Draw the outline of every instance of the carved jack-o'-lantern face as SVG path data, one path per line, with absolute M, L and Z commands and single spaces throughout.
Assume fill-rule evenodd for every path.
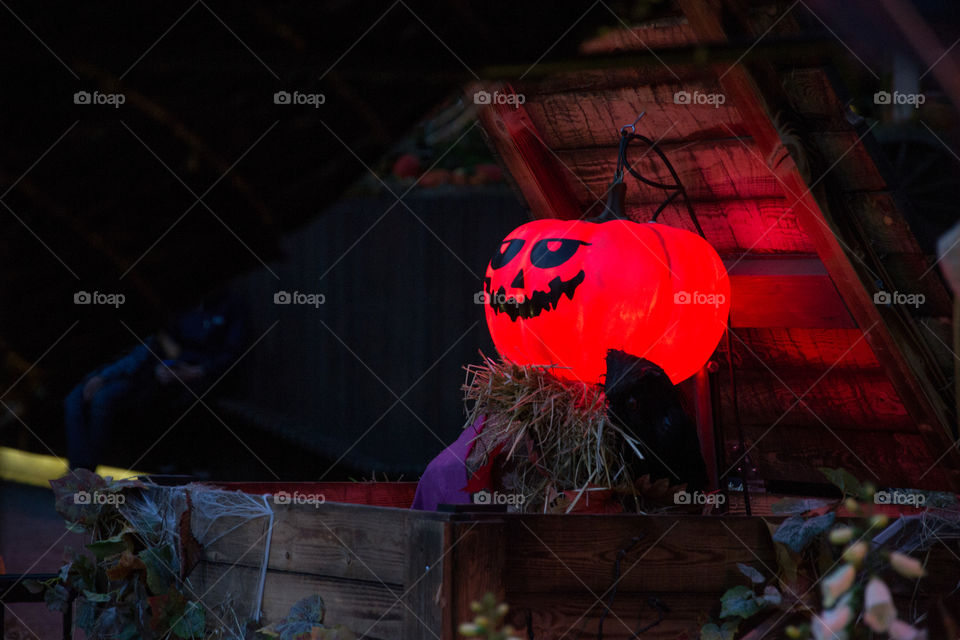
M 729 306 L 729 283 L 720 258 L 707 242 L 692 233 L 658 224 L 642 224 L 620 219 L 598 222 L 544 219 L 524 224 L 507 236 L 490 262 L 484 282 L 486 320 L 499 354 L 519 364 L 558 365 L 557 376 L 599 383 L 605 369 L 605 357 L 608 349 L 619 349 L 659 364 L 676 384 L 702 367 L 722 335 Z

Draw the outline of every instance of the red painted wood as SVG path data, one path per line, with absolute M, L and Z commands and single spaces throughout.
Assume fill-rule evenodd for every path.
M 771 327 L 813 328 L 853 328 L 857 327 L 821 261 L 815 258 L 783 258 L 753 259 L 726 260 L 730 273 L 732 302 L 731 321 L 734 327 L 766 328 Z

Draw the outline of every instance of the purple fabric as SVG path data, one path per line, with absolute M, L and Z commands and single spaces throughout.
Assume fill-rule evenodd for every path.
M 466 428 L 456 441 L 445 449 L 429 463 L 419 482 L 411 509 L 435 511 L 439 504 L 468 504 L 471 500 L 471 496 L 463 490 L 468 482 L 468 476 L 465 461 L 473 447 L 474 441 L 483 428 L 483 418 L 478 418 L 474 423 Z

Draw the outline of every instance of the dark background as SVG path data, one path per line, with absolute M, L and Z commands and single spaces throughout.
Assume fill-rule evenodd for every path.
M 117 357 L 159 327 L 165 317 L 217 288 L 236 292 L 249 313 L 248 346 L 264 336 L 210 397 L 152 447 L 177 416 L 151 415 L 127 424 L 107 462 L 153 471 L 172 466 L 234 478 L 370 477 L 374 472 L 413 475 L 462 427 L 462 366 L 492 350 L 480 311 L 471 298 L 495 242 L 526 218 L 522 202 L 504 186 L 416 189 L 394 204 L 410 185 L 389 177 L 393 159 L 412 149 L 449 170 L 461 161 L 492 162 L 477 129 L 431 145 L 423 141 L 424 124 L 459 102 L 471 83 L 499 66 L 575 59 L 585 38 L 678 12 L 669 1 L 520 3 L 503 1 L 274 3 L 243 1 L 50 3 L 17 0 L 0 5 L 0 395 L 0 445 L 64 455 L 61 399 L 88 371 Z M 924 215 L 910 223 L 925 250 L 954 219 L 957 183 L 940 140 L 893 133 L 881 140 Z M 808 16 L 810 32 L 831 40 L 830 28 L 870 61 L 905 44 L 862 3 L 823 2 L 809 3 L 832 28 Z M 271 297 L 276 290 L 319 292 L 328 297 L 322 309 L 275 307 Z M 957 17 L 950 2 L 915 2 L 935 29 L 954 34 Z M 128 302 L 120 309 L 72 304 L 79 290 L 124 293 Z M 122 92 L 127 102 L 120 107 L 74 104 L 73 94 L 80 91 Z M 322 107 L 275 105 L 275 91 L 325 94 Z M 845 84 L 867 99 L 876 88 L 851 57 Z M 940 130 L 953 143 L 957 133 Z
M 118 356 L 158 328 L 164 318 L 215 288 L 236 289 L 249 312 L 251 345 L 274 320 L 280 321 L 209 397 L 153 446 L 175 417 L 151 414 L 124 426 L 105 462 L 144 469 L 202 470 L 223 477 L 273 478 L 368 477 L 374 472 L 415 473 L 462 427 L 461 367 L 491 348 L 473 292 L 490 253 L 500 238 L 525 218 L 519 201 L 503 187 L 444 188 L 425 196 L 412 193 L 367 231 L 408 186 L 387 177 L 400 142 L 417 138 L 416 125 L 440 105 L 453 103 L 486 66 L 571 55 L 582 36 L 613 17 L 604 9 L 587 13 L 581 3 L 552 4 L 548 12 L 510 3 L 338 2 L 315 3 L 207 2 L 97 2 L 78 4 L 11 2 L 0 8 L 0 351 L 2 357 L 0 443 L 42 453 L 65 454 L 61 399 L 88 371 Z M 329 302 L 322 308 L 278 308 L 271 303 L 274 290 L 324 292 Z M 120 308 L 73 305 L 73 293 L 80 291 L 123 292 L 127 302 Z M 325 94 L 321 108 L 273 104 L 279 90 Z M 122 107 L 74 104 L 73 94 L 80 90 L 124 94 Z M 427 153 L 430 162 L 456 146 L 476 144 L 479 128 L 461 141 L 446 141 Z

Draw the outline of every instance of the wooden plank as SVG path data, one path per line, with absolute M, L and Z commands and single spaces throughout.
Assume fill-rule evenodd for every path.
M 731 286 L 731 322 L 734 327 L 856 328 L 856 324 L 845 307 L 844 303 L 819 259 L 799 258 L 748 258 L 728 261 Z
M 559 93 L 529 95 L 541 88 L 537 83 L 524 88 L 528 99 L 524 106 L 532 121 L 543 136 L 546 143 L 555 150 L 601 147 L 616 148 L 619 143 L 621 128 L 634 122 L 641 111 L 646 113 L 637 128 L 638 132 L 662 143 L 723 138 L 731 137 L 731 130 L 746 135 L 741 123 L 739 113 L 733 105 L 727 103 L 709 108 L 676 104 L 674 100 L 677 91 L 717 93 L 721 90 L 714 80 L 691 81 L 633 85 L 604 89 L 567 91 Z
M 902 253 L 922 254 L 923 253 L 910 228 L 899 209 L 893 191 L 882 190 L 874 192 L 862 192 L 845 194 L 843 198 L 847 210 L 859 220 L 863 228 L 868 231 L 876 251 L 881 254 Z
M 293 571 L 340 579 L 383 581 L 389 584 L 403 584 L 408 577 L 407 539 L 408 523 L 411 518 L 428 516 L 406 510 L 329 503 L 315 507 L 308 505 L 274 505 L 275 519 L 268 566 L 272 570 Z M 204 551 L 206 560 L 256 567 L 260 565 L 265 518 L 244 526 L 217 541 Z M 213 530 L 227 530 L 233 523 L 225 521 Z
M 451 611 L 448 621 L 453 624 L 453 629 L 447 628 L 451 638 L 457 637 L 456 626 L 475 617 L 470 608 L 472 602 L 481 600 L 486 593 L 492 593 L 500 603 L 505 600 L 505 586 L 503 580 L 508 555 L 513 563 L 515 550 L 503 521 L 498 519 L 464 523 L 454 523 L 448 533 L 454 537 L 450 540 L 448 556 L 451 568 L 450 578 L 452 582 L 449 602 Z
M 769 481 L 824 483 L 824 477 L 817 471 L 817 467 L 844 468 L 863 480 L 869 480 L 879 486 L 940 490 L 946 481 L 945 474 L 937 468 L 925 475 L 937 459 L 927 449 L 922 437 L 916 432 L 841 429 L 834 425 L 828 431 L 818 422 L 802 425 L 792 425 L 781 422 L 771 429 L 770 423 L 744 425 L 744 436 L 752 461 L 758 466 L 760 476 Z M 728 448 L 728 460 L 732 463 L 740 457 L 730 444 Z M 749 449 L 754 442 L 756 447 Z
M 696 200 L 787 198 L 785 209 L 795 206 L 796 196 L 805 192 L 807 188 L 787 192 L 784 184 L 763 161 L 766 156 L 749 136 L 736 137 L 726 129 L 726 134 L 714 139 L 683 141 L 663 141 L 659 145 L 676 170 L 690 197 Z M 851 132 L 822 132 L 814 135 L 817 144 L 831 160 L 829 164 L 831 179 L 836 180 L 841 190 L 883 190 L 888 186 L 872 167 L 872 160 L 863 145 L 857 144 L 858 134 Z M 556 149 L 556 154 L 566 167 L 579 178 L 573 186 L 584 201 L 591 202 L 604 191 L 614 172 L 617 160 L 617 147 L 612 143 L 604 147 L 589 147 L 577 149 Z M 635 143 L 627 157 L 635 169 L 648 178 L 665 183 L 673 182 L 669 173 L 657 155 L 645 151 L 639 143 Z M 661 201 L 663 192 L 628 179 L 627 203 L 653 203 Z
M 732 199 L 717 201 L 693 201 L 692 205 L 706 237 L 713 247 L 722 255 L 741 255 L 747 252 L 754 255 L 799 254 L 814 254 L 814 247 L 798 224 L 795 213 L 788 208 L 789 202 L 783 199 L 768 198 L 751 200 Z M 697 233 L 685 205 L 670 203 L 657 220 L 662 223 Z M 643 222 L 650 220 L 658 203 L 645 203 L 627 202 L 626 213 L 631 219 Z M 628 198 L 650 197 L 650 193 L 628 187 Z
M 878 307 L 873 301 L 873 280 L 883 267 L 871 261 L 872 272 L 847 253 L 845 247 L 861 248 L 870 260 L 870 248 L 845 227 L 841 199 L 833 197 L 823 182 L 810 190 L 773 123 L 775 114 L 769 103 L 777 99 L 777 87 L 766 84 L 762 93 L 755 79 L 744 67 L 737 65 L 727 71 L 722 81 L 725 93 L 739 109 L 763 158 L 784 184 L 785 191 L 798 197 L 797 214 L 859 326 L 869 330 L 867 338 L 910 414 L 914 416 L 931 452 L 950 451 L 940 464 L 949 471 L 949 488 L 960 489 L 960 456 L 954 446 L 954 420 L 951 408 L 940 393 L 945 384 L 903 310 Z M 725 41 L 727 36 L 718 14 L 712 6 L 690 0 L 677 0 L 701 41 Z
M 444 603 L 442 596 L 445 556 L 445 521 L 418 517 L 410 517 L 408 521 L 405 543 L 406 547 L 407 570 L 404 582 L 404 601 L 410 609 L 404 609 L 403 638 L 429 637 L 429 629 L 442 636 Z
M 737 562 L 756 563 L 755 554 L 772 566 L 775 561 L 768 532 L 760 519 L 730 518 L 705 518 L 697 516 L 573 516 L 527 515 L 507 518 L 508 528 L 505 540 L 509 540 L 509 558 L 503 574 L 507 593 L 564 591 L 581 593 L 589 589 L 599 594 L 609 587 L 616 556 L 636 535 L 642 538 L 626 556 L 622 569 L 620 587 L 624 592 L 639 591 L 702 593 L 720 593 L 738 578 Z
M 667 593 L 655 590 L 640 592 L 618 590 L 612 609 L 603 623 L 603 640 L 634 640 L 633 631 L 657 620 L 657 613 L 649 604 L 649 598 L 653 597 L 671 609 L 669 613 L 665 613 L 662 622 L 638 636 L 646 640 L 671 640 L 700 638 L 699 628 L 707 622 L 711 612 L 718 614 L 721 592 L 713 594 Z M 604 607 L 585 589 L 571 592 L 507 593 L 511 607 L 510 622 L 519 631 L 518 636 L 524 638 L 528 637 L 558 639 L 595 638 Z M 528 614 L 534 635 L 528 636 Z M 743 584 L 742 580 L 731 584 Z
M 301 573 L 269 571 L 266 576 L 262 609 L 264 623 L 276 622 L 286 616 L 291 606 L 301 599 L 318 593 L 326 604 L 326 620 L 332 624 L 344 624 L 362 637 L 372 640 L 394 640 L 407 636 L 403 635 L 403 617 L 406 610 L 396 599 L 403 593 L 397 586 L 388 587 L 375 582 L 341 580 Z M 205 562 L 198 566 L 190 580 L 196 585 L 196 592 L 207 606 L 215 610 L 219 603 L 230 601 L 241 615 L 251 610 L 259 576 L 258 570 L 250 567 L 236 566 Z M 420 637 L 431 637 L 425 630 Z
M 916 424 L 903 405 L 893 385 L 882 370 L 867 370 L 833 369 L 828 372 L 809 369 L 780 370 L 772 369 L 777 378 L 769 370 L 759 365 L 755 368 L 736 368 L 738 402 L 742 421 L 746 423 L 765 425 L 780 424 L 799 427 L 819 425 L 818 417 L 833 429 L 864 429 L 879 433 L 885 431 L 915 431 Z M 721 376 L 719 399 L 725 428 L 732 428 L 733 415 L 730 384 L 723 365 L 717 375 Z M 797 402 L 797 396 L 804 398 L 802 403 Z
M 814 144 L 823 158 L 824 166 L 819 169 L 830 174 L 832 180 L 844 191 L 880 191 L 890 188 L 877 168 L 867 146 L 859 140 L 860 134 L 852 128 L 843 132 L 830 131 L 826 132 L 817 130 L 810 133 L 810 142 Z M 814 174 L 813 180 L 821 179 L 821 175 Z
M 867 340 L 862 339 L 862 332 L 858 328 L 825 330 L 792 328 L 735 328 L 735 335 L 731 341 L 734 363 L 737 370 L 743 369 L 762 368 L 764 363 L 775 371 L 780 372 L 802 369 L 809 371 L 825 371 L 829 368 L 858 371 L 864 369 L 881 370 Z M 726 345 L 722 341 L 717 352 L 726 358 Z
M 761 199 L 776 199 L 784 197 L 783 187 L 758 158 L 761 157 L 749 141 L 730 138 L 722 140 L 712 140 L 664 144 L 661 148 L 674 167 L 689 196 L 694 200 Z M 561 149 L 556 152 L 563 164 L 579 179 L 572 185 L 581 202 L 590 203 L 603 194 L 615 171 L 617 160 L 617 147 L 603 148 L 590 147 L 582 149 Z M 650 179 L 666 183 L 672 182 L 669 172 L 657 156 L 652 153 L 644 154 L 638 143 L 635 149 L 632 145 L 628 158 L 635 170 Z M 666 197 L 663 191 L 646 186 L 627 178 L 627 203 L 659 203 Z
M 522 106 L 492 101 L 478 109 L 478 117 L 489 139 L 536 217 L 573 219 L 580 217 L 582 211 L 577 205 L 569 186 L 569 180 L 564 168 L 549 148 L 543 142 L 540 134 Z M 478 91 L 488 91 L 491 96 L 499 94 L 510 94 L 513 90 L 501 85 L 487 85 L 475 84 L 468 88 L 467 95 L 470 101 Z
M 921 294 L 925 297 L 921 305 L 905 305 L 905 309 L 913 318 L 934 317 L 949 318 L 952 314 L 952 300 L 942 283 L 938 267 L 930 268 L 934 261 L 921 253 L 897 254 L 883 255 L 883 263 L 889 280 L 883 283 L 883 289 L 887 291 L 895 291 L 905 294 Z
M 815 121 L 818 130 L 849 130 L 849 125 L 846 120 L 846 108 L 821 68 L 794 68 L 784 74 L 783 90 L 790 102 L 796 105 L 798 115 L 809 121 Z

